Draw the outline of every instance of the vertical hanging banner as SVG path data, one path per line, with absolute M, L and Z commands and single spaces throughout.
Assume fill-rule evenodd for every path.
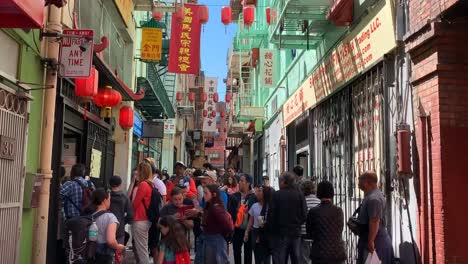
M 204 92 L 208 95 L 208 99 L 205 103 L 204 110 L 207 111 L 207 115 L 204 119 L 203 126 L 203 131 L 206 132 L 216 132 L 217 128 L 216 121 L 216 115 L 214 118 L 211 112 L 216 111 L 216 104 L 213 100 L 213 94 L 217 92 L 217 79 L 215 78 L 205 77 L 204 88 Z
M 277 80 L 276 63 L 277 59 L 276 56 L 276 51 L 272 49 L 261 49 L 260 52 L 260 66 L 261 82 L 260 86 L 266 88 L 274 88 L 276 85 Z
M 184 4 L 184 15 L 183 20 L 179 21 L 173 17 L 171 24 L 171 30 L 170 49 L 168 71 L 172 73 L 189 74 L 198 75 L 200 64 L 200 44 L 201 24 L 199 18 L 199 6 L 194 4 Z

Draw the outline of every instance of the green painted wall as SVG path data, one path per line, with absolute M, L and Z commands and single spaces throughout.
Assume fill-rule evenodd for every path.
M 29 86 L 32 88 L 41 88 L 43 76 L 43 71 L 37 45 L 41 45 L 38 39 L 38 31 L 33 35 L 32 31 L 28 33 L 22 30 L 12 30 L 7 32 L 20 43 L 21 49 L 17 79 L 22 82 L 38 84 Z M 30 104 L 26 164 L 26 173 L 36 173 L 39 165 L 39 157 L 40 137 L 42 113 L 42 96 L 43 90 L 31 91 L 33 98 Z M 35 209 L 24 208 L 22 218 L 22 226 L 20 242 L 20 254 L 19 263 L 29 264 L 31 261 L 32 250 L 33 230 L 34 217 Z M 26 178 L 24 183 L 32 182 L 32 179 Z M 33 40 L 33 36 L 36 37 L 36 44 Z

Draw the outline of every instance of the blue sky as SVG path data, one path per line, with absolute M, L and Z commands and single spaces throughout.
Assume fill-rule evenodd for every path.
M 226 28 L 221 21 L 221 9 L 223 5 L 228 6 L 229 4 L 229 0 L 200 0 L 199 4 L 207 5 L 209 9 L 209 20 L 202 31 L 201 44 L 201 64 L 202 68 L 205 72 L 205 76 L 218 78 L 218 92 L 220 96 L 220 100 L 224 100 L 226 86 L 223 82 L 223 78 L 226 78 L 227 72 L 226 58 L 234 36 L 237 29 L 237 24 L 231 24 Z

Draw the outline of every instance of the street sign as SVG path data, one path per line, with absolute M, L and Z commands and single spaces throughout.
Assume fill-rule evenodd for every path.
M 60 63 L 59 72 L 60 77 L 65 77 L 80 78 L 89 77 L 92 64 L 93 46 L 93 30 L 64 30 L 63 32 L 64 36 L 61 43 L 59 63 Z M 81 37 L 68 37 L 65 35 L 75 35 Z

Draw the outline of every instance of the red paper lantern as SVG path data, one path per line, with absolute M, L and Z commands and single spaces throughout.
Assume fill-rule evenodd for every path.
M 133 127 L 134 119 L 134 113 L 133 108 L 126 106 L 125 106 L 121 108 L 119 114 L 119 123 L 120 127 L 124 130 L 128 130 Z
M 99 107 L 114 107 L 120 104 L 122 100 L 121 94 L 113 89 L 112 88 L 111 86 L 105 86 L 104 88 L 100 89 L 94 98 L 94 104 Z
M 266 20 L 269 25 L 271 24 L 271 11 L 270 7 L 266 7 Z
M 199 8 L 199 19 L 201 24 L 206 24 L 208 22 L 209 18 L 209 10 L 207 6 L 205 5 L 200 5 Z
M 214 109 L 211 113 L 211 115 L 214 119 L 216 116 L 216 112 Z
M 204 110 L 202 111 L 203 117 L 207 117 L 208 113 L 208 111 L 206 110 Z
M 218 93 L 214 93 L 213 96 L 213 100 L 216 104 L 219 100 L 219 96 Z
M 183 97 L 183 93 L 180 91 L 179 90 L 176 94 L 176 101 L 178 102 L 182 101 Z
M 255 7 L 251 5 L 247 6 L 246 5 L 243 9 L 243 19 L 244 25 L 248 26 L 252 25 L 255 19 Z
M 230 103 L 230 102 L 232 98 L 232 97 L 230 93 L 226 93 L 225 98 L 225 102 Z
M 225 117 L 225 112 L 223 111 L 220 112 L 220 117 L 223 118 Z
M 200 98 L 202 102 L 206 102 L 207 100 L 207 94 L 204 92 L 203 91 L 200 95 Z
M 194 102 L 195 100 L 195 93 L 194 92 L 190 92 L 188 97 L 190 102 Z
M 184 16 L 184 12 L 183 8 L 179 8 L 176 10 L 177 11 L 173 13 L 173 18 L 177 21 L 175 22 L 181 23 L 183 22 Z
M 90 76 L 87 78 L 79 78 L 75 79 L 75 92 L 76 96 L 81 97 L 82 101 L 85 102 L 90 102 L 92 101 L 94 96 L 98 93 L 98 71 L 93 67 L 91 70 Z
M 230 6 L 223 6 L 221 10 L 221 20 L 224 25 L 227 25 L 231 23 L 232 21 L 232 10 Z
M 153 11 L 152 14 L 152 18 L 156 21 L 161 21 L 163 16 L 163 13 L 159 11 Z

